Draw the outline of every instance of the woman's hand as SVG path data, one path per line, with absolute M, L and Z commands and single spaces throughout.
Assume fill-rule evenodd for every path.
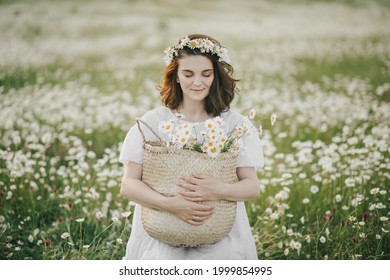
M 222 182 L 210 175 L 206 175 L 197 173 L 193 173 L 192 176 L 180 176 L 181 181 L 176 184 L 186 190 L 178 193 L 187 200 L 193 202 L 217 200 L 242 201 L 245 201 L 258 198 L 260 193 L 259 184 L 255 167 L 238 167 L 236 171 L 238 182 L 232 183 L 226 183 Z
M 210 175 L 201 174 L 197 173 L 193 173 L 192 176 L 181 176 L 180 178 L 181 182 L 178 182 L 177 185 L 189 191 L 178 192 L 187 200 L 193 202 L 217 200 L 221 199 L 220 193 L 224 186 L 222 182 Z
M 168 198 L 168 206 L 167 211 L 186 222 L 192 225 L 198 226 L 203 224 L 214 212 L 214 207 L 200 204 L 193 202 L 187 200 L 180 195 Z

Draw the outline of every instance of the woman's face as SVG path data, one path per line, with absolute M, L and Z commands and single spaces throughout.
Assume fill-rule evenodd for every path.
M 178 64 L 179 62 L 178 73 L 178 81 L 180 85 L 183 92 L 183 99 L 198 102 L 203 101 L 208 96 L 214 77 L 214 72 L 213 65 L 210 59 L 204 56 L 198 55 L 187 55 L 179 59 Z

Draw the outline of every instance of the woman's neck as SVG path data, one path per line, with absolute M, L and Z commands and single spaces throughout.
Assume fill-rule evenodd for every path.
M 186 102 L 183 101 L 181 105 L 178 107 L 176 111 L 184 115 L 185 116 L 185 120 L 191 122 L 201 122 L 206 120 L 210 117 L 207 113 L 205 109 L 204 103 L 200 102 L 194 102 L 190 103 Z

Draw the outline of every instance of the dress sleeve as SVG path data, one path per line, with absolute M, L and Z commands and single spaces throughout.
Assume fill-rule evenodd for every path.
M 135 163 L 143 164 L 143 138 L 136 122 L 130 129 L 126 135 L 120 151 L 119 161 L 126 165 L 128 161 L 137 162 Z M 160 119 L 158 114 L 161 109 L 157 109 L 159 110 L 150 111 L 140 118 L 141 120 L 148 124 L 152 129 L 156 133 L 158 133 L 158 124 Z M 147 128 L 142 124 L 140 126 L 146 141 L 156 141 L 157 139 L 155 135 Z
M 237 167 L 254 167 L 258 170 L 264 167 L 264 159 L 261 141 L 259 137 L 258 133 L 248 118 L 246 121 L 248 126 L 252 129 L 252 133 L 247 136 L 243 138 L 244 144 L 244 148 L 239 154 L 237 158 Z
M 141 164 L 143 163 L 143 140 L 139 130 L 137 124 L 134 124 L 130 129 L 126 135 L 120 152 L 119 161 L 126 165 L 128 161 L 132 161 Z

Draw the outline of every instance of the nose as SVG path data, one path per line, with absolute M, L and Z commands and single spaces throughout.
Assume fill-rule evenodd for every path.
M 199 76 L 195 76 L 193 83 L 195 85 L 201 85 L 202 84 L 201 77 Z

